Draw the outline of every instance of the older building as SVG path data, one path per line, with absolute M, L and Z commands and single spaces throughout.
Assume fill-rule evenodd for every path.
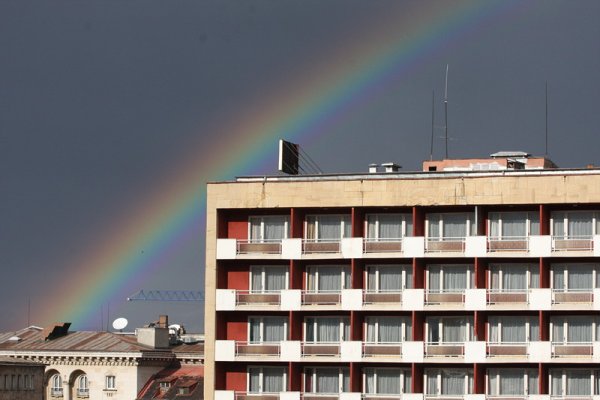
M 256 396 L 263 399 L 470 399 L 502 398 L 521 399 L 589 399 L 600 394 L 600 169 L 558 169 L 547 159 L 531 158 L 525 153 L 498 153 L 491 159 L 427 162 L 423 172 L 403 173 L 393 163 L 366 174 L 303 176 L 246 177 L 208 184 L 206 263 L 206 399 L 230 400 Z
M 31 327 L 15 332 L 0 334 L 0 355 L 12 357 L 21 360 L 40 362 L 46 365 L 43 378 L 44 398 L 60 400 L 83 399 L 101 399 L 105 398 L 129 400 L 137 398 L 140 391 L 150 382 L 154 375 L 167 368 L 175 369 L 194 366 L 202 366 L 203 354 L 203 346 L 199 344 L 174 343 L 170 340 L 168 327 L 137 328 L 137 334 L 121 334 L 109 332 L 68 331 L 69 324 L 59 324 L 47 329 Z
M 43 396 L 44 364 L 29 361 L 19 360 L 8 357 L 0 356 L 0 400 L 40 400 Z

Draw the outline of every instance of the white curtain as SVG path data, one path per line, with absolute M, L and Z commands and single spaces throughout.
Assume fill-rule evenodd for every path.
M 435 373 L 431 371 L 427 374 L 426 390 L 426 394 L 433 395 L 439 394 L 438 393 L 438 379 L 437 370 Z
M 554 396 L 562 396 L 563 394 L 562 375 L 562 371 L 551 371 L 551 392 L 550 394 Z
M 250 220 L 250 227 L 251 225 L 250 234 L 250 240 L 253 241 L 260 241 L 263 239 L 262 230 L 262 219 L 259 217 L 251 217 Z
M 502 236 L 505 237 L 514 238 L 525 237 L 527 234 L 527 213 L 521 212 L 512 212 L 508 213 L 504 213 L 502 217 Z
M 530 221 L 530 234 L 533 235 L 539 235 L 540 233 L 539 213 L 533 212 L 528 213 L 528 214 Z
M 441 291 L 442 287 L 441 286 L 441 266 L 430 266 L 429 268 L 428 279 L 428 290 L 434 292 L 436 292 Z
M 502 286 L 504 290 L 511 291 L 524 291 L 527 287 L 527 269 L 522 265 L 507 265 L 503 267 L 502 276 Z
M 263 271 L 262 267 L 252 267 L 251 270 L 251 290 L 254 292 L 262 292 L 264 288 L 263 289 L 262 276 Z
M 328 240 L 339 240 L 342 236 L 342 227 L 341 225 L 342 217 L 338 216 L 318 216 L 318 239 L 325 241 Z
M 568 270 L 568 289 L 571 289 L 579 291 L 592 290 L 594 286 L 593 277 L 593 266 L 588 264 L 580 265 L 572 264 Z
M 384 291 L 393 292 L 402 290 L 402 274 L 403 268 L 399 266 L 388 266 L 379 268 L 379 290 Z
M 467 288 L 468 276 L 468 267 L 460 265 L 462 266 L 446 266 L 444 269 L 443 285 L 444 291 L 461 291 Z
M 570 237 L 591 237 L 593 233 L 593 213 L 589 212 L 577 212 L 573 213 L 568 213 L 568 233 Z
M 339 393 L 340 389 L 339 380 L 339 369 L 335 368 L 320 368 L 316 370 L 316 393 Z
M 587 343 L 592 342 L 593 330 L 592 319 L 588 317 L 568 317 L 567 320 L 567 341 L 574 343 Z
M 263 392 L 270 393 L 276 393 L 283 392 L 284 388 L 283 382 L 284 376 L 284 370 L 281 368 L 263 368 Z
M 470 340 L 470 336 L 468 328 L 467 323 L 470 322 L 468 318 L 464 318 L 446 318 L 442 319 L 443 341 L 446 342 L 453 343 L 462 342 Z M 472 323 L 471 321 L 470 327 L 472 327 Z
M 249 391 L 255 393 L 256 393 L 260 392 L 261 388 L 260 387 L 260 372 L 261 372 L 260 368 L 251 368 L 249 371 Z
M 570 396 L 591 396 L 591 370 L 573 370 L 566 373 L 567 389 L 566 394 Z
M 539 394 L 539 378 L 538 371 L 533 369 L 529 369 L 531 370 L 528 370 L 528 394 L 532 395 Z
M 401 392 L 401 371 L 398 369 L 378 369 L 377 372 L 377 392 L 381 394 L 394 394 L 399 395 Z
M 553 235 L 556 236 L 563 236 L 565 235 L 564 224 L 565 213 L 563 212 L 554 212 L 553 214 L 552 212 L 553 230 Z
M 500 376 L 499 389 L 500 395 L 524 395 L 524 374 L 523 370 L 515 370 L 505 369 Z
M 345 287 L 350 287 L 350 271 L 349 267 L 335 266 L 320 266 L 316 267 L 310 267 L 308 271 L 308 289 L 312 291 L 340 291 L 342 288 L 342 271 L 345 271 L 345 281 L 344 283 Z
M 442 381 L 441 394 L 448 395 L 465 395 L 465 380 L 466 374 L 462 371 L 455 371 L 444 370 L 442 373 Z
M 379 217 L 379 239 L 397 239 L 402 238 L 402 216 L 399 214 L 380 214 Z
M 286 318 L 278 317 L 272 317 L 264 318 L 263 327 L 264 325 L 264 342 L 276 342 L 286 340 L 286 333 L 285 329 L 286 325 Z
M 553 284 L 553 289 L 561 290 L 565 289 L 565 280 L 564 275 L 565 267 L 563 266 L 552 266 Z
M 342 333 L 340 330 L 340 325 L 343 324 L 343 329 L 344 341 L 349 337 L 349 322 L 347 318 L 327 317 L 322 317 L 318 318 L 306 318 L 306 340 L 310 342 L 339 342 L 342 338 Z
M 379 333 L 378 342 L 382 342 L 395 343 L 402 341 L 402 322 L 403 322 L 401 317 L 382 317 L 379 321 Z
M 433 214 L 429 216 L 428 217 L 428 237 L 432 239 L 439 239 L 441 235 L 440 226 L 441 226 L 440 221 L 440 215 L 438 214 Z
M 269 216 L 264 218 L 264 240 L 279 240 L 283 239 L 287 237 L 286 226 L 287 218 L 283 216 Z
M 448 238 L 462 238 L 467 236 L 467 219 L 469 214 L 461 213 L 454 213 L 450 214 L 444 214 L 443 219 L 443 237 Z
M 277 291 L 286 289 L 286 274 L 287 268 L 280 266 L 261 266 L 259 267 L 255 266 L 251 268 L 251 291 L 256 292 Z M 263 281 L 263 274 L 264 276 L 264 284 Z

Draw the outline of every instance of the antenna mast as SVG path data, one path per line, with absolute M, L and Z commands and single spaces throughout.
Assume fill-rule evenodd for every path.
M 445 157 L 447 160 L 448 156 L 448 63 L 446 67 L 445 84 L 444 106 L 445 110 Z
M 545 85 L 545 155 L 547 158 L 548 154 L 548 83 L 546 80 Z
M 430 152 L 430 161 L 433 160 L 433 148 L 434 136 L 435 106 L 435 91 L 432 91 L 432 105 L 431 126 L 431 131 Z

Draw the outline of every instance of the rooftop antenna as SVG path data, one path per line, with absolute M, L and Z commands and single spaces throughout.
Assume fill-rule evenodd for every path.
M 435 108 L 435 91 L 432 91 L 432 104 L 431 125 L 431 130 L 430 151 L 430 161 L 434 160 L 433 159 L 434 134 Z
M 449 68 L 448 63 L 446 67 L 445 82 L 445 92 L 444 99 L 445 119 L 445 157 L 447 160 L 448 156 L 448 66 Z
M 548 83 L 546 79 L 545 86 L 545 155 L 547 158 L 548 154 Z

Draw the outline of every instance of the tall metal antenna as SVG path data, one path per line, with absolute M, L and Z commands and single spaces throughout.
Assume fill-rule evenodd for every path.
M 545 155 L 547 158 L 548 154 L 548 83 L 546 80 L 545 85 Z
M 445 157 L 447 160 L 448 156 L 448 63 L 446 67 L 445 84 L 444 106 L 445 110 Z
M 28 327 L 31 326 L 31 318 L 30 320 L 31 312 L 31 297 L 28 297 L 28 320 L 27 325 Z
M 434 132 L 435 112 L 435 91 L 432 91 L 432 105 L 431 126 L 431 131 L 430 152 L 430 161 L 433 160 L 433 156 L 434 136 Z

